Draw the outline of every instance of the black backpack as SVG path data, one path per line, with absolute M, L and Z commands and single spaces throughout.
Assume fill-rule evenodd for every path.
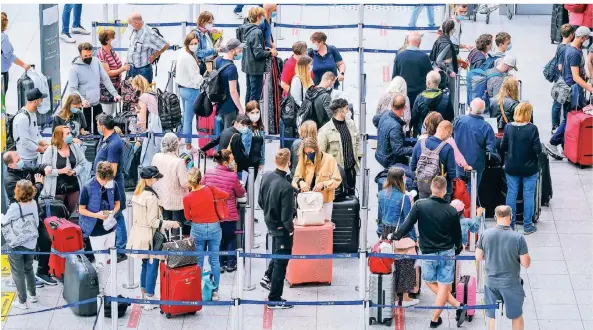
M 157 76 L 158 72 L 157 65 L 160 59 L 160 54 L 159 56 L 155 58 L 153 62 L 150 64 L 154 66 L 154 70 L 155 74 L 153 75 Z M 163 35 L 160 32 L 158 28 L 153 27 L 152 30 L 160 37 L 164 39 Z
M 213 112 L 213 107 L 212 103 L 209 99 L 206 92 L 202 91 L 201 92 L 193 105 L 193 111 L 196 116 L 201 117 L 210 117 Z
M 25 111 L 27 111 L 22 108 L 18 110 L 16 114 L 12 115 L 7 114 L 8 120 L 7 119 L 6 130 L 6 146 L 5 151 L 15 151 L 16 149 L 16 142 L 21 138 L 14 139 L 13 133 L 13 122 L 16 116 L 20 113 L 25 113 Z M 29 120 L 29 125 L 31 125 L 31 116 L 26 116 Z
M 170 92 L 157 89 L 157 93 L 149 92 L 157 97 L 158 107 L 158 111 L 159 117 L 161 121 L 161 125 L 164 132 L 175 132 L 182 122 L 182 113 L 180 104 L 179 99 L 175 94 Z
M 221 103 L 225 101 L 227 96 L 224 88 L 220 79 L 220 73 L 229 66 L 234 64 L 232 63 L 227 63 L 220 68 L 215 69 L 205 74 L 203 83 L 200 89 L 201 91 L 206 93 L 211 103 Z

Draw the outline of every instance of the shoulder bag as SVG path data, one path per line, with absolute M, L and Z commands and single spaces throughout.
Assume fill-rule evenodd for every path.
M 230 218 L 230 215 L 227 204 L 227 199 L 216 199 L 212 190 L 209 186 L 206 186 L 209 190 L 212 195 L 213 200 L 215 209 L 219 220 L 225 220 Z
M 405 237 L 398 240 L 394 240 L 393 244 L 394 254 L 403 254 L 416 255 L 416 242 L 409 237 Z M 409 198 L 404 194 L 402 198 L 400 213 L 400 218 L 403 214 L 403 209 L 405 201 L 405 198 Z M 394 232 L 398 232 L 397 231 L 399 227 L 400 221 L 398 221 Z

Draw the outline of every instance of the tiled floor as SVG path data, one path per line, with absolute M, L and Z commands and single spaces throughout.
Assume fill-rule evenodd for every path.
M 543 207 L 537 233 L 527 237 L 530 253 L 533 259 L 532 266 L 522 272 L 527 296 L 524 307 L 526 329 L 593 329 L 593 265 L 591 261 L 593 244 L 593 172 L 591 168 L 581 169 L 565 161 L 552 161 L 550 165 L 554 187 L 554 194 L 550 207 Z M 541 77 L 541 70 L 554 52 L 555 46 L 549 44 L 549 16 L 519 16 L 510 20 L 494 15 L 487 26 L 482 15 L 476 23 L 468 22 L 464 25 L 462 42 L 469 43 L 482 33 L 509 32 L 513 38 L 513 52 L 518 58 L 518 76 L 523 82 L 523 98 L 534 105 L 536 122 L 543 142 L 549 138 L 551 102 L 548 91 L 551 86 Z M 359 306 L 302 306 L 274 313 L 271 327 L 264 327 L 262 306 L 245 306 L 243 322 L 246 329 L 362 329 Z M 285 287 L 285 299 L 302 301 L 331 300 L 358 300 L 358 260 L 334 260 L 332 286 Z M 19 56 L 25 61 L 34 63 L 39 61 L 39 47 L 37 5 L 2 5 L 10 20 L 8 33 Z M 231 329 L 230 307 L 206 307 L 195 316 L 184 316 L 167 320 L 155 310 L 142 313 L 136 329 Z M 68 309 L 25 316 L 9 316 L 1 327 L 8 329 L 92 329 L 94 318 L 75 317 Z M 352 6 L 330 8 L 289 6 L 282 13 L 282 23 L 319 24 L 356 24 L 358 11 Z M 383 54 L 365 54 L 365 69 L 368 81 L 367 106 L 368 112 L 367 129 L 373 135 L 375 131 L 370 121 L 378 99 L 387 85 L 383 78 L 384 66 L 391 72 L 392 56 Z M 144 14 L 146 22 L 167 22 L 185 20 L 188 14 L 184 5 L 150 6 L 120 5 L 118 18 L 125 20 L 127 13 L 137 10 Z M 365 22 L 369 24 L 406 25 L 410 10 L 372 6 L 365 13 Z M 364 43 L 366 48 L 400 48 L 405 32 L 389 29 L 384 37 L 378 30 L 365 30 Z M 357 59 L 356 53 L 343 53 L 348 68 L 345 89 L 356 105 L 358 96 Z M 64 304 L 61 286 L 39 289 L 40 301 L 34 309 L 43 309 Z M 411 309 L 405 313 L 405 329 L 428 329 L 430 311 Z M 356 30 L 328 30 L 328 43 L 341 47 L 356 47 Z M 239 23 L 231 15 L 231 6 L 201 6 L 213 13 L 217 23 Z M 369 242 L 375 242 L 376 186 L 371 184 L 368 234 Z M 294 40 L 308 40 L 308 35 L 315 31 L 285 29 L 279 47 L 289 47 Z M 82 23 L 89 29 L 93 20 L 102 20 L 102 5 L 84 5 Z M 16 108 L 16 81 L 23 71 L 13 66 L 7 102 L 9 113 Z M 70 61 L 76 54 L 76 45 L 62 44 L 62 81 L 66 80 Z M 221 300 L 229 300 L 234 293 L 236 275 L 222 274 Z M 120 285 L 127 281 L 127 263 L 118 266 L 118 293 L 131 297 L 139 296 L 139 290 L 125 290 Z M 162 87 L 166 82 L 165 69 L 176 55 L 168 52 L 162 56 L 157 84 Z M 252 281 L 257 283 L 264 270 L 265 262 L 256 258 L 253 262 Z M 464 324 L 466 329 L 486 329 L 482 313 L 477 312 L 473 322 Z M 245 298 L 263 300 L 267 294 L 258 285 L 255 290 L 245 292 Z M 179 42 L 180 32 L 173 28 L 161 28 L 165 36 L 174 43 Z M 455 328 L 454 313 L 444 311 L 442 328 Z M 423 306 L 433 304 L 433 296 L 425 287 L 420 299 Z M 370 148 L 368 157 L 372 179 L 379 170 Z M 425 33 L 422 49 L 429 49 L 435 38 L 434 33 Z M 476 273 L 472 262 L 463 262 L 463 273 Z M 271 143 L 267 149 L 268 159 L 272 159 L 277 144 Z M 125 318 L 118 321 L 119 328 L 128 328 L 129 311 Z M 134 268 L 137 282 L 140 267 L 137 261 Z M 510 321 L 504 320 L 503 329 L 510 329 Z M 266 231 L 261 220 L 256 229 Z M 424 13 L 418 25 L 426 25 Z M 244 77 L 241 73 L 240 80 L 244 91 Z M 265 170 L 273 169 L 270 160 Z M 77 40 L 87 40 L 91 38 L 78 36 Z M 255 239 L 263 244 L 263 236 Z M 105 328 L 111 327 L 107 318 Z M 3 290 L 14 290 L 3 285 Z M 372 326 L 379 330 L 385 326 Z

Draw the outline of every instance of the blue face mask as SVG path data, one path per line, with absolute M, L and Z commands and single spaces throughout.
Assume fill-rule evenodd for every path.
M 237 61 L 242 59 L 243 55 L 243 53 L 238 53 L 240 54 L 235 54 L 234 56 L 234 60 Z
M 97 127 L 97 129 L 98 133 L 102 136 L 104 135 L 103 131 L 101 130 Z
M 456 18 L 460 21 L 465 20 L 466 18 L 465 16 L 461 15 L 457 15 Z
M 510 51 L 512 48 L 512 43 L 509 43 L 507 47 L 506 51 Z
M 19 160 L 16 164 L 16 168 L 19 169 L 23 169 L 24 165 L 25 164 L 23 159 L 19 159 Z
M 275 19 L 277 15 L 277 12 L 272 12 L 271 17 L 273 19 Z
M 65 141 L 67 144 L 71 144 L 73 141 L 73 137 L 72 135 L 68 135 L 65 139 Z
M 247 127 L 243 127 L 238 130 L 241 134 L 243 134 L 247 133 L 247 132 L 249 128 Z
M 310 152 L 312 153 L 307 153 L 306 155 L 309 160 L 313 162 L 314 162 L 316 154 L 315 152 Z
M 80 109 L 78 108 L 71 108 L 70 111 L 74 114 L 75 114 L 80 112 Z

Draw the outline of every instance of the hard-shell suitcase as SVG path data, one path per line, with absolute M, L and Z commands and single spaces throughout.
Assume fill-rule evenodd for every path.
M 64 284 L 63 297 L 68 303 L 72 303 L 85 300 L 91 298 L 96 298 L 99 293 L 99 282 L 98 275 L 95 269 L 88 259 L 82 255 L 66 255 L 66 264 L 64 276 Z M 73 313 L 80 316 L 89 316 L 96 315 L 97 312 L 96 299 L 93 302 L 72 307 Z
M 321 226 L 295 226 L 292 253 L 294 255 L 308 255 L 333 254 L 333 223 L 327 222 Z M 303 260 L 291 259 L 288 264 L 286 279 L 291 287 L 296 284 L 311 283 L 322 283 L 331 284 L 332 280 L 332 259 L 313 259 Z
M 40 218 L 44 219 L 53 216 L 59 218 L 66 219 L 70 219 L 70 214 L 63 201 L 56 198 L 47 197 L 39 199 L 40 210 L 41 210 Z
M 568 11 L 565 9 L 563 4 L 553 4 L 552 10 L 551 25 L 550 39 L 552 44 L 556 43 L 560 43 L 562 41 L 562 37 L 560 31 L 560 27 L 564 24 L 569 22 Z
M 197 265 L 191 265 L 173 269 L 168 267 L 161 261 L 160 268 L 160 299 L 167 301 L 202 301 L 201 276 L 201 268 Z M 168 305 L 160 304 L 161 314 L 165 314 L 166 318 L 176 315 L 187 314 L 194 314 L 202 309 L 202 306 L 192 305 L 180 306 Z
M 587 165 L 593 165 L 593 116 L 580 111 L 572 111 L 567 114 L 566 130 L 564 137 L 564 153 L 567 159 L 571 162 L 582 166 Z
M 332 215 L 332 222 L 335 224 L 333 244 L 333 251 L 336 253 L 355 253 L 358 251 L 359 243 L 360 221 L 360 204 L 358 198 L 355 196 L 348 196 L 342 201 L 338 202 L 334 201 Z
M 27 103 L 26 98 L 26 94 L 29 89 L 35 88 L 33 80 L 28 76 L 26 70 L 18 80 L 17 85 L 18 109 L 21 109 Z M 54 102 L 52 80 L 50 76 L 46 76 L 49 89 L 49 94 L 48 94 L 50 109 L 47 113 L 43 114 L 37 112 L 37 123 L 39 127 L 43 127 L 51 122 L 51 117 L 54 111 Z M 35 68 L 35 65 L 32 65 L 32 68 Z
M 212 135 L 216 136 L 220 134 L 222 123 L 222 118 L 219 116 L 217 116 L 217 106 L 213 105 L 214 109 L 212 113 L 209 117 L 198 117 L 197 124 L 197 135 Z M 201 149 L 203 147 L 213 139 L 210 138 L 198 138 L 198 144 Z M 216 149 L 217 148 L 210 148 L 206 153 L 207 157 L 212 157 Z
M 477 289 L 476 279 L 474 276 L 464 275 L 460 279 L 456 287 L 456 299 L 466 305 L 471 306 L 475 306 L 477 301 L 476 296 L 476 287 Z M 466 319 L 471 322 L 475 313 L 475 309 L 467 309 L 466 311 L 467 315 Z
M 370 291 L 370 301 L 375 304 L 384 305 L 394 305 L 395 294 L 393 288 L 392 274 L 371 274 L 369 279 L 370 283 L 369 287 Z M 384 324 L 387 326 L 391 326 L 393 319 L 393 308 L 389 307 L 370 307 L 369 318 L 369 324 L 376 323 Z
M 82 232 L 79 226 L 65 219 L 54 217 L 49 217 L 43 220 L 52 243 L 52 251 L 63 252 L 72 252 L 84 250 L 84 246 Z M 65 265 L 65 259 L 59 255 L 51 254 L 49 260 L 50 274 L 57 278 L 61 279 L 64 273 Z

